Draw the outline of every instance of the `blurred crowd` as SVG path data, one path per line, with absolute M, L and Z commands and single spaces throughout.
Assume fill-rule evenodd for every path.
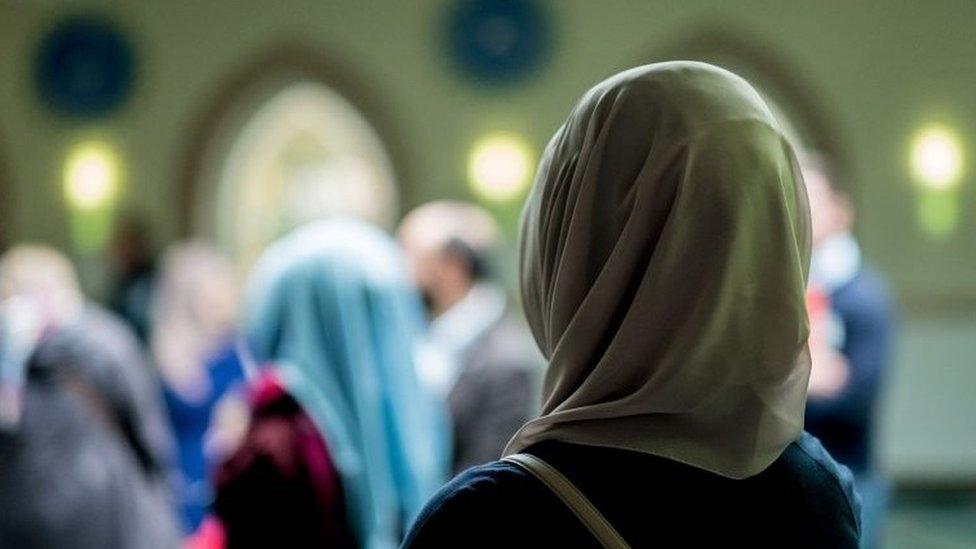
M 514 432 L 535 413 L 542 359 L 528 333 L 509 310 L 509 300 L 495 273 L 501 233 L 489 213 L 471 204 L 443 201 L 425 205 L 408 215 L 395 238 L 358 220 L 332 219 L 304 226 L 271 245 L 242 282 L 237 264 L 202 241 L 172 244 L 157 256 L 148 229 L 136 219 L 122 220 L 108 253 L 117 278 L 106 306 L 93 302 L 81 292 L 74 267 L 65 254 L 43 245 L 16 245 L 0 257 L 0 391 L 0 546 L 173 547 L 271 546 L 290 542 L 333 547 L 394 547 L 428 498 L 455 472 L 496 459 Z
M 425 502 L 448 478 L 470 467 L 497 459 L 513 434 L 537 413 L 544 361 L 498 277 L 498 256 L 506 250 L 492 215 L 474 204 L 438 200 L 408 213 L 393 237 L 360 221 L 333 218 L 303 226 L 272 244 L 241 281 L 239 265 L 202 241 L 176 243 L 157 255 L 148 229 L 135 219 L 121 221 L 109 252 L 116 279 L 106 306 L 83 295 L 71 261 L 60 251 L 34 244 L 15 245 L 0 257 L 0 546 L 159 547 L 290 546 L 395 547 Z M 842 182 L 827 160 L 809 153 L 802 162 L 813 216 L 814 253 L 808 295 L 812 365 L 806 425 L 837 459 L 853 469 L 862 501 L 865 538 L 870 540 L 884 512 L 889 488 L 872 465 L 873 410 L 888 366 L 893 336 L 893 309 L 882 279 L 865 265 L 852 232 L 855 210 Z

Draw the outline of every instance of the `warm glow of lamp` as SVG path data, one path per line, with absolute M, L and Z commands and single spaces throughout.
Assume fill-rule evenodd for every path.
M 960 140 L 952 130 L 940 125 L 932 125 L 921 129 L 916 135 L 912 142 L 911 149 L 911 167 L 913 176 L 919 184 L 929 189 L 938 190 L 945 190 L 956 186 L 959 182 L 963 173 L 964 157 Z
M 468 177 L 472 190 L 483 199 L 494 202 L 502 202 L 517 198 L 523 194 L 530 181 L 533 160 L 530 147 L 520 135 L 507 133 L 495 133 L 483 137 L 476 142 L 469 156 L 468 169 Z
M 119 162 L 116 153 L 106 144 L 99 142 L 86 142 L 78 145 L 69 153 L 64 170 L 65 195 L 69 205 L 78 210 L 86 211 L 99 209 L 111 203 L 114 199 L 118 190 L 119 170 Z

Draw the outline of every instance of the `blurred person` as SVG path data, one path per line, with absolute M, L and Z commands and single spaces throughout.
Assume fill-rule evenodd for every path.
M 175 523 L 170 515 L 159 478 L 148 470 L 161 466 L 153 461 L 151 437 L 141 438 L 137 413 L 139 399 L 156 395 L 130 383 L 139 379 L 130 372 L 146 372 L 141 366 L 115 361 L 132 341 L 119 341 L 116 321 L 85 304 L 78 291 L 70 263 L 57 253 L 42 247 L 18 246 L 0 258 L 0 498 L 0 547 L 75 548 L 174 548 L 178 546 Z
M 423 329 L 422 308 L 395 244 L 379 230 L 355 221 L 333 220 L 305 225 L 272 245 L 257 263 L 247 289 L 245 319 L 247 341 L 255 362 L 264 366 L 251 391 L 253 411 L 244 443 L 218 470 L 216 511 L 225 528 L 228 546 L 395 547 L 428 497 L 441 485 L 448 467 L 449 429 L 438 401 L 420 388 L 414 363 Z
M 161 483 L 173 460 L 173 439 L 160 397 L 159 381 L 146 365 L 144 353 L 132 331 L 115 315 L 85 298 L 79 287 L 75 270 L 69 260 L 59 252 L 43 246 L 25 244 L 13 248 L 0 257 L 0 298 L 23 297 L 40 304 L 45 314 L 45 336 L 37 351 L 34 362 L 43 362 L 48 367 L 70 370 L 87 382 L 104 402 L 114 429 L 122 435 L 146 474 Z
M 454 430 L 454 473 L 498 459 L 503 448 L 519 427 L 537 411 L 537 393 L 542 361 L 524 326 L 508 313 L 505 291 L 491 280 L 489 269 L 490 255 L 498 245 L 499 230 L 488 212 L 475 205 L 450 201 L 437 201 L 422 206 L 409 213 L 399 228 L 398 238 L 406 253 L 432 319 L 428 341 L 443 360 L 424 361 L 423 379 L 449 401 Z
M 186 243 L 170 247 L 163 257 L 153 300 L 153 318 L 151 334 L 152 353 L 163 382 L 163 394 L 176 439 L 178 455 L 177 492 L 185 533 L 196 531 L 206 515 L 213 498 L 211 471 L 221 457 L 219 448 L 210 448 L 216 455 L 208 456 L 208 435 L 214 435 L 217 406 L 232 406 L 232 399 L 244 398 L 234 390 L 243 384 L 244 375 L 235 345 L 238 286 L 232 262 L 203 243 Z
M 467 471 L 438 493 L 419 518 L 405 547 L 505 546 L 630 546 L 857 547 L 859 509 L 850 472 L 835 462 L 814 437 L 803 432 L 803 415 L 810 364 L 804 296 L 810 251 L 809 211 L 796 157 L 765 102 L 749 84 L 732 73 L 704 63 L 681 61 L 643 66 L 617 74 L 588 91 L 547 146 L 523 214 L 520 242 L 520 279 L 524 308 L 535 338 L 548 360 L 542 415 L 523 426 L 506 449 L 506 459 Z
M 148 225 L 144 220 L 134 215 L 128 215 L 121 220 L 113 236 L 110 248 L 110 261 L 114 271 L 115 281 L 109 299 L 109 308 L 127 322 L 142 342 L 148 341 L 151 317 L 151 307 L 156 266 Z
M 802 159 L 802 168 L 809 195 L 812 220 L 813 249 L 808 296 L 817 305 L 811 307 L 811 339 L 812 367 L 806 413 L 806 429 L 819 438 L 835 458 L 852 469 L 862 502 L 862 546 L 877 547 L 888 498 L 887 482 L 873 464 L 872 452 L 875 428 L 875 412 L 892 353 L 895 318 L 894 308 L 886 283 L 880 275 L 865 264 L 857 241 L 851 232 L 855 221 L 855 212 L 849 194 L 839 183 L 830 163 L 820 155 L 809 153 Z

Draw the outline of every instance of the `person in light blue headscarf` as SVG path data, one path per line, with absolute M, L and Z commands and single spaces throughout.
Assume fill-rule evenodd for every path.
M 282 389 L 292 397 L 320 434 L 327 454 L 324 461 L 337 472 L 347 524 L 357 546 L 371 548 L 394 547 L 426 501 L 443 482 L 449 466 L 449 426 L 435 398 L 424 393 L 417 382 L 415 362 L 424 326 L 420 299 L 408 281 L 401 255 L 390 238 L 377 229 L 348 219 L 315 222 L 297 230 L 271 246 L 256 265 L 247 289 L 244 322 L 248 346 L 258 364 L 272 364 Z M 265 504 L 267 514 L 235 512 L 242 500 L 239 490 L 222 499 L 218 494 L 217 510 L 227 530 L 229 542 L 277 529 L 287 531 L 295 513 L 281 521 L 267 518 L 283 514 L 269 499 Z M 239 469 L 241 449 L 218 475 L 218 490 L 229 485 L 226 472 Z M 308 467 L 307 482 L 328 491 L 329 479 Z M 293 531 L 279 532 L 268 540 L 296 539 L 300 525 Z M 282 462 L 282 442 L 279 447 L 256 451 L 274 455 L 272 461 Z M 251 432 L 267 399 L 259 395 Z M 318 539 L 339 539 L 320 530 L 307 534 Z M 236 533 L 235 517 L 258 517 L 245 523 Z M 283 440 L 265 427 L 266 433 L 253 438 Z M 316 452 L 298 451 L 306 457 Z

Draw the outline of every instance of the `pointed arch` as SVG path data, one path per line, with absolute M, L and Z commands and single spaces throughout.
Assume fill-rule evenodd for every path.
M 183 153 L 175 206 L 179 216 L 179 236 L 186 238 L 200 231 L 203 211 L 214 206 L 220 159 L 227 155 L 239 133 L 243 131 L 258 110 L 294 83 L 312 83 L 332 91 L 359 114 L 381 139 L 390 163 L 400 204 L 409 203 L 410 194 L 409 175 L 400 153 L 402 143 L 380 104 L 362 78 L 321 52 L 320 48 L 301 45 L 284 45 L 255 60 L 223 81 L 196 119 Z

